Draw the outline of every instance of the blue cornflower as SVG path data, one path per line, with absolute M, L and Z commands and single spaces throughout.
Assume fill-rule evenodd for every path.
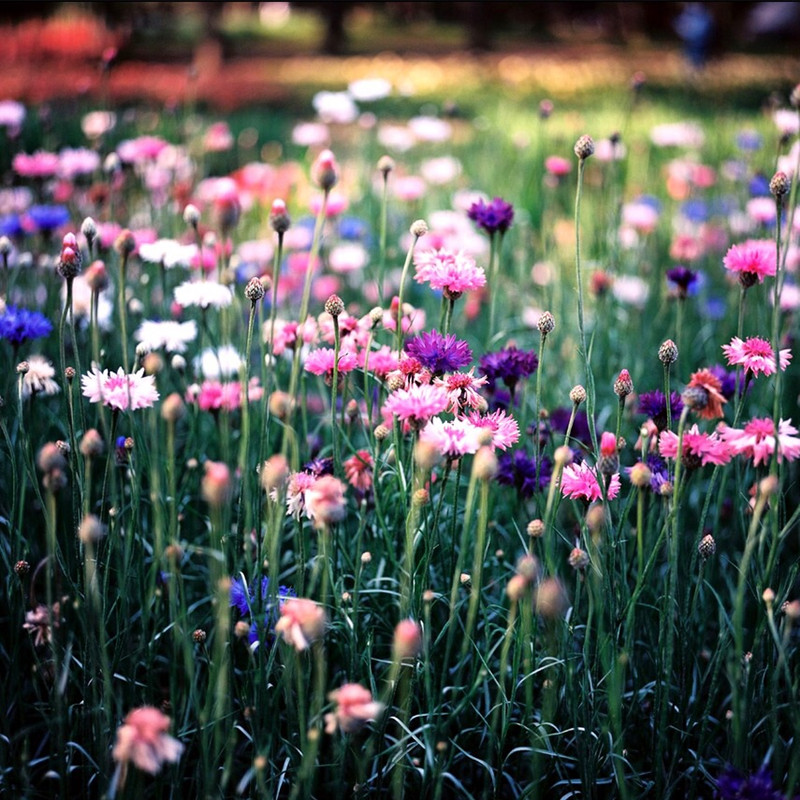
M 429 370 L 436 376 L 458 371 L 471 362 L 472 358 L 472 352 L 466 341 L 458 340 L 454 334 L 443 335 L 435 330 L 424 332 L 408 341 L 405 346 L 407 353 L 418 360 L 422 366 Z
M 682 216 L 692 223 L 701 223 L 707 221 L 709 214 L 709 208 L 707 203 L 701 199 L 691 199 L 686 201 L 681 205 L 680 209 Z
M 52 330 L 52 325 L 48 319 L 38 311 L 32 311 L 8 305 L 4 314 L 0 314 L 0 337 L 7 340 L 15 345 L 19 345 L 28 340 L 39 338 L 49 335 Z
M 363 240 L 369 237 L 369 228 L 366 222 L 358 217 L 350 216 L 342 216 L 338 222 L 337 228 L 340 238 L 347 240 Z
M 243 576 L 239 575 L 232 580 L 230 592 L 230 606 L 237 609 L 242 618 L 251 614 L 253 605 L 256 599 L 255 587 L 247 585 Z M 270 630 L 277 616 L 274 608 L 268 604 L 269 580 L 266 576 L 261 578 L 261 602 L 264 607 L 263 625 Z M 259 630 L 261 622 L 251 616 L 250 624 L 249 641 L 251 645 L 256 645 L 259 641 L 260 635 Z M 278 608 L 288 598 L 297 596 L 294 589 L 281 585 L 278 589 Z
M 496 196 L 492 201 L 487 204 L 481 199 L 471 205 L 468 211 L 468 217 L 491 236 L 497 232 L 505 233 L 513 222 L 514 212 L 513 205 Z
M 745 129 L 738 132 L 736 136 L 736 144 L 739 149 L 745 151 L 755 151 L 761 148 L 763 140 L 761 136 L 757 131 L 750 129 Z
M 40 231 L 47 232 L 52 231 L 64 225 L 70 221 L 70 214 L 66 206 L 62 205 L 36 205 L 30 207 L 26 213 L 35 226 Z
M 684 299 L 690 294 L 692 289 L 698 278 L 698 273 L 684 266 L 678 266 L 667 270 L 666 275 L 669 284 L 677 289 L 678 297 Z
M 489 352 L 480 357 L 480 367 L 482 372 L 488 379 L 489 389 L 493 391 L 497 380 L 502 380 L 513 394 L 518 381 L 528 377 L 534 373 L 538 366 L 538 357 L 534 350 L 526 351 L 520 350 L 512 346 L 493 353 Z
M 11 237 L 17 236 L 23 232 L 23 228 L 19 216 L 16 214 L 9 214 L 0 217 L 0 235 L 3 235 Z
M 651 471 L 651 475 L 650 486 L 653 492 L 660 494 L 662 485 L 670 481 L 670 477 L 669 470 L 665 461 L 658 455 L 652 453 L 647 456 L 646 463 Z
M 641 393 L 638 397 L 638 411 L 652 419 L 659 431 L 664 431 L 667 427 L 666 397 L 662 391 L 656 390 L 650 392 Z M 681 413 L 683 406 L 680 396 L 677 392 L 670 392 L 670 422 L 676 419 Z
M 549 459 L 543 455 L 540 459 L 538 485 L 536 479 L 537 467 L 536 458 L 527 456 L 523 450 L 517 450 L 512 453 L 506 452 L 499 455 L 498 462 L 498 470 L 495 478 L 500 484 L 514 487 L 522 498 L 529 498 L 537 491 L 545 489 L 549 484 L 552 472 L 552 465 Z
M 766 767 L 762 767 L 753 775 L 747 777 L 728 765 L 717 781 L 717 797 L 721 800 L 784 800 L 784 796 L 773 786 L 770 774 Z
M 765 197 L 770 195 L 769 180 L 765 175 L 758 173 L 749 181 L 749 193 L 751 197 Z

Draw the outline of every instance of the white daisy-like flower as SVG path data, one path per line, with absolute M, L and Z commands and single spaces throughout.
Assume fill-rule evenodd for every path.
M 54 379 L 55 371 L 53 364 L 47 359 L 40 355 L 32 355 L 27 358 L 28 370 L 23 377 L 21 391 L 24 400 L 35 394 L 52 395 L 59 392 L 60 388 Z
M 183 307 L 196 306 L 202 308 L 207 308 L 211 306 L 215 308 L 222 308 L 231 305 L 233 298 L 233 293 L 229 287 L 213 281 L 203 280 L 199 281 L 187 281 L 174 288 L 174 300 Z
M 236 348 L 231 345 L 225 345 L 216 349 L 210 348 L 205 349 L 194 361 L 195 370 L 208 379 L 218 379 L 228 376 L 238 376 L 240 369 L 244 363 L 242 356 Z
M 169 269 L 179 266 L 189 268 L 199 252 L 196 244 L 185 245 L 175 240 L 169 239 L 160 239 L 152 243 L 142 243 L 139 248 L 139 257 L 144 261 L 157 264 L 163 263 L 165 268 Z
M 184 353 L 187 348 L 187 344 L 195 340 L 197 333 L 197 326 L 194 320 L 189 320 L 185 322 L 179 322 L 170 320 L 160 321 L 145 320 L 135 332 L 134 336 L 138 342 L 144 343 L 148 350 L 154 350 L 163 349 L 172 353 Z

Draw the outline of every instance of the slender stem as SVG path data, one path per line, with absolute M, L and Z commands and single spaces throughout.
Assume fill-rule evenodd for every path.
M 330 419 L 332 444 L 334 463 L 334 474 L 341 475 L 341 464 L 336 417 L 336 413 L 339 378 L 339 359 L 341 340 L 338 319 L 338 315 L 333 315 L 332 318 L 334 333 L 334 360 L 332 374 Z
M 402 351 L 404 335 L 402 323 L 403 317 L 403 309 L 404 289 L 414 250 L 419 239 L 419 236 L 412 234 L 413 238 L 407 253 L 402 272 L 400 282 L 398 289 L 398 301 L 396 327 L 396 346 L 398 357 Z

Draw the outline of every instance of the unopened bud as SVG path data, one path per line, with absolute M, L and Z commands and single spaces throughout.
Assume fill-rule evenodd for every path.
M 595 150 L 594 140 L 589 135 L 584 135 L 579 138 L 575 144 L 574 149 L 575 154 L 580 160 L 584 160 L 591 156 Z

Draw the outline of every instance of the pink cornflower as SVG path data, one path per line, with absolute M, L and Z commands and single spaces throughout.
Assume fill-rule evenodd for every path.
M 388 345 L 384 345 L 379 349 L 375 351 L 361 350 L 358 355 L 360 367 L 366 368 L 375 375 L 378 379 L 384 379 L 388 373 L 398 369 L 398 359 L 396 353 L 392 351 Z
M 684 432 L 682 444 L 682 457 L 687 466 L 694 467 L 707 464 L 722 465 L 728 463 L 734 454 L 734 450 L 717 432 L 707 433 L 701 433 L 695 423 L 689 430 Z M 659 437 L 659 452 L 662 457 L 675 460 L 678 454 L 678 435 L 672 431 L 663 431 Z
M 59 168 L 59 158 L 57 154 L 44 151 L 38 151 L 33 154 L 17 153 L 12 160 L 12 166 L 14 171 L 19 175 L 23 177 L 29 177 L 42 178 L 54 176 Z
M 316 482 L 317 476 L 305 471 L 291 473 L 287 486 L 286 494 L 287 516 L 293 516 L 296 520 L 305 512 L 308 517 L 306 509 L 305 500 L 306 491 Z M 270 498 L 277 501 L 277 491 Z
M 490 414 L 482 415 L 475 410 L 467 417 L 471 423 L 478 428 L 489 431 L 492 438 L 491 445 L 502 450 L 506 449 L 517 442 L 520 434 L 518 424 L 514 418 L 508 415 L 501 408 Z
M 562 474 L 561 487 L 562 494 L 573 499 L 584 499 L 590 502 L 598 500 L 603 498 L 602 490 L 597 478 L 596 470 L 584 462 L 577 464 L 570 464 L 565 467 Z M 621 487 L 619 473 L 614 473 L 610 478 L 606 490 L 606 495 L 609 500 L 617 496 Z
M 373 459 L 369 451 L 361 449 L 352 456 L 343 462 L 343 468 L 345 476 L 350 485 L 360 492 L 366 492 L 372 487 L 372 471 L 374 464 Z
M 162 150 L 169 146 L 167 141 L 159 137 L 145 135 L 132 139 L 122 141 L 118 144 L 116 152 L 122 162 L 137 164 L 141 164 L 146 162 L 155 160 Z
M 444 411 L 450 403 L 447 391 L 440 386 L 425 384 L 419 385 L 415 384 L 406 389 L 400 389 L 390 394 L 384 405 L 384 412 L 397 416 L 401 421 L 408 422 L 412 428 L 419 429 L 432 417 Z
M 130 711 L 116 733 L 116 739 L 112 754 L 113 759 L 119 763 L 122 771 L 122 783 L 129 763 L 133 763 L 138 768 L 153 775 L 159 772 L 164 763 L 177 763 L 184 749 L 184 745 L 167 733 L 171 720 L 156 707 L 144 706 Z
M 375 719 L 382 711 L 384 707 L 382 703 L 373 700 L 370 691 L 358 684 L 343 684 L 339 689 L 329 693 L 328 698 L 336 704 L 336 711 L 325 715 L 325 731 L 329 734 L 334 733 L 338 728 L 344 733 L 354 733 L 359 731 L 367 722 Z
M 474 377 L 474 367 L 467 373 L 453 373 L 434 380 L 434 384 L 441 386 L 447 390 L 450 403 L 448 410 L 455 414 L 466 409 L 479 409 L 484 406 L 485 400 L 477 390 L 488 382 L 487 376 Z
M 486 282 L 486 277 L 483 269 L 476 266 L 474 260 L 462 252 L 453 252 L 442 249 L 437 251 L 433 250 L 419 252 L 414 258 L 416 270 L 415 280 L 420 283 L 428 282 L 433 290 L 442 290 L 448 299 L 456 299 L 464 292 L 478 289 L 484 286 Z
M 307 514 L 316 528 L 321 529 L 325 528 L 344 519 L 346 512 L 345 484 L 340 480 L 332 475 L 322 475 L 305 491 L 305 506 Z
M 92 403 L 101 402 L 105 405 L 117 410 L 134 410 L 151 407 L 160 396 L 155 387 L 155 378 L 152 374 L 145 376 L 143 368 L 132 374 L 126 374 L 121 366 L 116 373 L 111 373 L 107 370 L 100 371 L 96 366 L 92 370 L 81 377 L 82 393 Z
M 309 353 L 305 360 L 304 367 L 306 371 L 316 375 L 323 375 L 327 378 L 332 380 L 333 370 L 336 363 L 336 354 L 334 349 L 326 348 L 320 348 Z M 347 352 L 340 352 L 338 358 L 338 369 L 340 376 L 353 370 L 357 365 L 357 359 L 354 354 Z
M 751 337 L 743 341 L 738 337 L 733 337 L 730 344 L 721 346 L 730 366 L 744 366 L 746 372 L 751 372 L 755 375 L 759 374 L 770 375 L 775 372 L 775 357 L 774 352 L 769 342 L 757 337 Z M 782 349 L 780 353 L 780 367 L 782 371 L 786 370 L 792 357 L 790 349 Z
M 562 177 L 568 174 L 571 170 L 571 161 L 560 156 L 553 155 L 546 158 L 544 163 L 545 169 L 549 174 L 558 177 Z
M 320 638 L 324 632 L 327 620 L 324 608 L 310 599 L 288 597 L 280 606 L 280 618 L 275 624 L 274 631 L 283 637 L 284 641 L 292 646 L 299 652 L 308 648 L 313 641 Z
M 740 273 L 744 279 L 750 279 L 753 283 L 757 279 L 760 284 L 765 277 L 776 275 L 776 249 L 775 242 L 770 240 L 750 240 L 738 244 L 732 245 L 722 260 L 726 269 L 731 272 Z
M 187 390 L 187 402 L 195 402 L 202 411 L 216 411 L 220 410 L 230 412 L 237 410 L 242 405 L 242 398 L 241 383 L 237 381 L 223 382 L 216 380 L 206 380 L 199 387 L 195 384 Z M 258 378 L 252 378 L 249 383 L 247 393 L 249 402 L 255 402 L 263 397 L 263 388 L 259 384 Z
M 440 455 L 450 459 L 457 458 L 463 455 L 475 453 L 480 445 L 477 428 L 465 419 L 457 419 L 450 421 L 444 421 L 436 416 L 420 431 L 419 441 L 432 446 Z
M 775 450 L 777 437 L 778 449 L 778 461 L 782 462 L 784 457 L 791 461 L 800 456 L 800 438 L 794 435 L 799 431 L 791 424 L 791 420 L 780 420 L 776 438 L 774 422 L 769 418 L 756 418 L 747 423 L 743 429 L 721 427 L 719 434 L 724 441 L 729 444 L 735 454 L 753 458 L 754 465 L 767 464 Z

